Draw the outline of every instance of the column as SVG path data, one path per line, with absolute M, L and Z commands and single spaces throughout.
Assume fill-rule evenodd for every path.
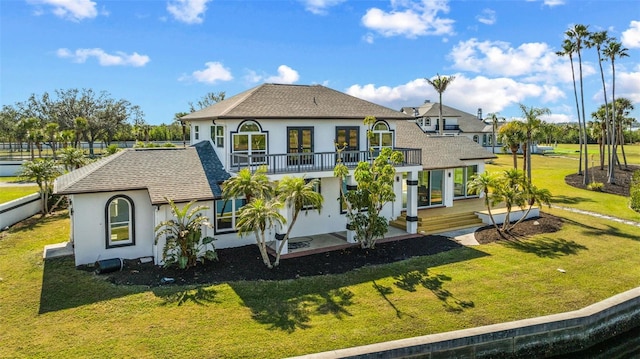
M 406 229 L 407 233 L 413 234 L 417 234 L 418 222 L 418 212 L 417 208 L 418 200 L 418 171 L 412 171 L 407 173 L 407 197 L 406 220 Z

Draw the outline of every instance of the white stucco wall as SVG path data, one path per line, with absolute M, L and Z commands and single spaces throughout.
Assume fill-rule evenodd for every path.
M 73 236 L 75 260 L 75 265 L 92 264 L 99 260 L 115 258 L 133 259 L 153 255 L 154 232 L 154 208 L 151 204 L 147 190 L 112 192 L 88 194 L 77 194 L 71 196 L 72 208 L 71 223 Z M 134 202 L 135 216 L 135 245 L 113 248 L 106 248 L 105 209 L 107 202 L 115 195 L 126 195 Z

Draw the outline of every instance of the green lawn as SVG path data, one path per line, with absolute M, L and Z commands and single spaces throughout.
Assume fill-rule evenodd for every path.
M 571 187 L 564 182 L 564 176 L 578 172 L 578 159 L 569 157 L 552 155 L 532 155 L 533 170 L 532 175 L 534 184 L 539 187 L 549 189 L 553 195 L 552 203 L 560 206 L 571 207 L 605 214 L 640 222 L 640 214 L 629 208 L 628 198 Z M 499 171 L 513 168 L 512 155 L 500 154 L 498 159 L 486 166 L 486 171 Z M 627 147 L 627 153 L 629 164 L 640 165 L 640 144 Z M 518 156 L 518 166 L 522 170 L 522 156 Z M 568 145 L 557 145 L 563 147 Z
M 0 204 L 14 200 L 28 195 L 34 193 L 38 192 L 38 188 L 37 184 L 32 186 L 4 186 L 0 187 Z
M 234 282 L 208 286 L 172 286 L 166 287 L 116 286 L 93 274 L 76 270 L 71 258 L 42 261 L 43 245 L 65 241 L 69 234 L 69 222 L 66 212 L 34 223 L 14 227 L 8 232 L 0 232 L 0 342 L 0 358 L 65 357 L 128 357 L 145 358 L 170 357 L 274 358 L 335 349 L 575 310 L 640 285 L 640 231 L 635 227 L 554 209 L 544 209 L 549 213 L 565 217 L 565 224 L 561 231 L 537 236 L 523 241 L 461 248 L 437 255 L 417 258 L 381 266 L 366 267 L 351 273 L 284 281 Z M 534 156 L 534 177 L 540 186 L 548 187 L 557 198 L 572 206 L 602 209 L 617 201 L 613 196 L 589 191 L 573 192 L 557 181 L 574 161 Z M 498 159 L 495 169 L 509 165 L 510 157 Z M 261 266 L 255 270 L 269 270 Z

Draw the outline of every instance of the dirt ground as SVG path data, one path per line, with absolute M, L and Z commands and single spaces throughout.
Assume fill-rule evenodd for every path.
M 623 169 L 615 168 L 615 184 L 611 184 L 607 183 L 608 177 L 608 166 L 605 166 L 602 171 L 599 166 L 590 168 L 588 173 L 589 179 L 588 183 L 593 182 L 599 182 L 604 184 L 603 192 L 628 197 L 630 196 L 630 185 L 632 176 L 635 171 L 640 170 L 640 166 L 630 165 L 626 170 L 623 165 Z M 565 183 L 574 187 L 586 189 L 586 187 L 583 183 L 584 175 L 573 174 L 565 177 Z

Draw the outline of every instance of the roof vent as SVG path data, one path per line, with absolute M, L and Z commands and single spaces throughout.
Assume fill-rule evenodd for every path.
M 419 111 L 418 109 L 414 107 L 413 110 L 413 115 L 416 117 L 420 116 L 419 115 Z

